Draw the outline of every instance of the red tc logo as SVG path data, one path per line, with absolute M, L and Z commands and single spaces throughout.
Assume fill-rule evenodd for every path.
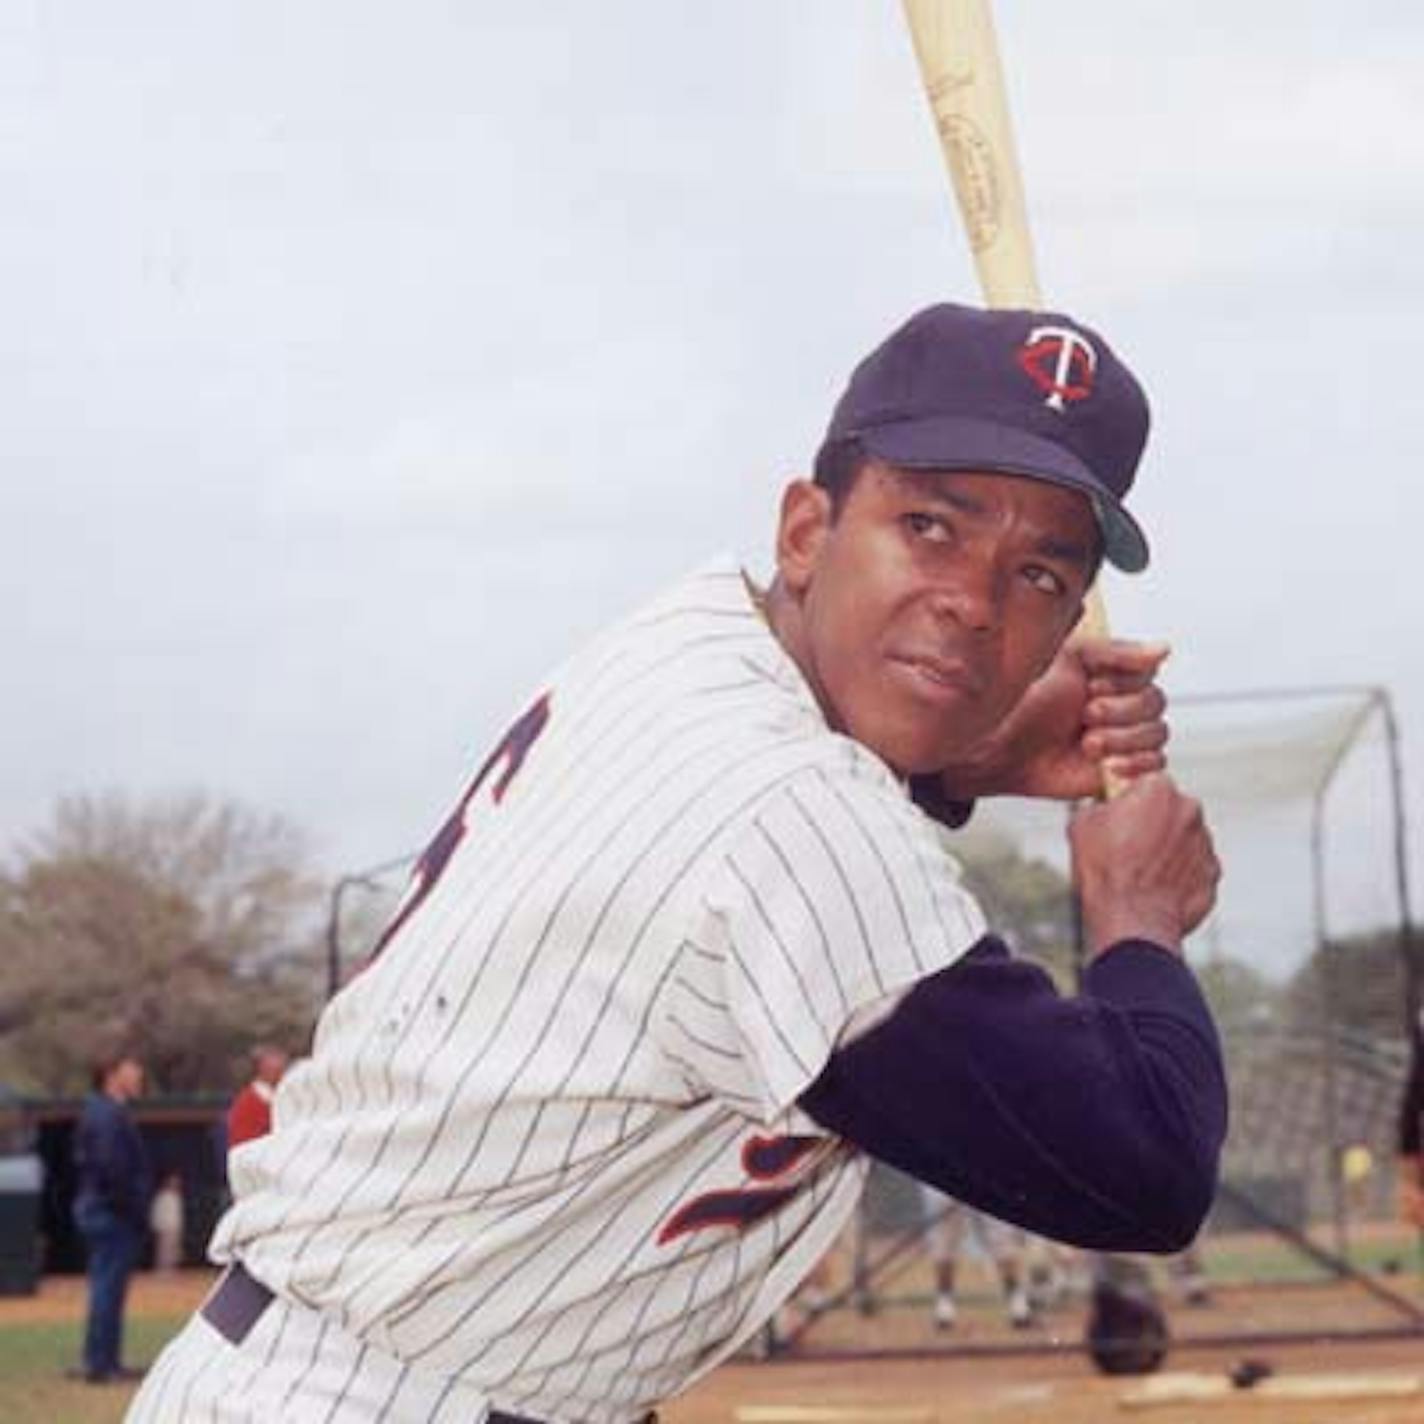
M 1082 334 L 1070 328 L 1059 326 L 1041 326 L 1033 329 L 1019 354 L 1020 365 L 1039 389 L 1047 393 L 1045 404 L 1060 412 L 1065 410 L 1065 402 L 1082 400 L 1091 394 L 1097 356 L 1095 349 Z

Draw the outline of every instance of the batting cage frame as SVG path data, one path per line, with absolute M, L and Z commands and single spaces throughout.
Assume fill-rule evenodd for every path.
M 329 891 L 324 940 L 326 955 L 327 999 L 333 997 L 355 968 L 373 948 L 384 924 L 390 917 L 418 858 L 417 852 L 391 858 L 360 871 L 343 873 L 334 880 Z M 367 892 L 372 898 L 361 918 L 363 922 L 354 932 L 349 922 L 348 896 L 353 889 Z

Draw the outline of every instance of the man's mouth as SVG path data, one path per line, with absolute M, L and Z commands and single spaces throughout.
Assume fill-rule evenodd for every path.
M 965 660 L 918 652 L 892 654 L 890 660 L 906 669 L 910 675 L 925 686 L 925 690 L 932 695 L 939 693 L 944 695 L 957 694 L 976 698 L 983 693 L 983 681 Z

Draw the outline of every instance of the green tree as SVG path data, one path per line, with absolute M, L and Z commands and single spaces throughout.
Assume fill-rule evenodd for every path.
M 1070 988 L 1074 979 L 1075 927 L 1071 886 L 1064 874 L 1045 861 L 1025 857 L 1013 839 L 997 830 L 972 824 L 969 830 L 953 844 L 964 870 L 964 882 L 983 907 L 989 926 L 1021 954 L 1034 958 L 1048 969 L 1062 989 Z
M 195 793 L 138 804 L 117 795 L 63 799 L 50 825 L 20 847 L 13 870 L 0 877 L 0 961 L 7 967 L 0 983 L 0 1079 L 26 1092 L 67 1093 L 85 1087 L 86 1066 L 94 1056 L 122 1043 L 141 1054 L 157 1087 L 172 1092 L 229 1089 L 254 1041 L 271 1040 L 304 1047 L 318 1002 L 320 884 L 308 870 L 300 833 L 283 819 Z

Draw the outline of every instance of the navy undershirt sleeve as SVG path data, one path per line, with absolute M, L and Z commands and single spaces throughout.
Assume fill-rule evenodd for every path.
M 918 983 L 886 1021 L 835 1052 L 799 1103 L 821 1126 L 853 1141 L 868 1153 L 981 1209 L 1045 1235 L 1092 1249 L 1171 1252 L 1189 1245 L 1211 1203 L 1228 1111 L 1219 1039 L 1195 979 L 1179 957 L 1147 941 L 1122 941 L 1095 959 L 1077 996 L 1063 997 L 1040 967 L 1011 956 L 1003 942 L 990 935 L 955 965 Z

